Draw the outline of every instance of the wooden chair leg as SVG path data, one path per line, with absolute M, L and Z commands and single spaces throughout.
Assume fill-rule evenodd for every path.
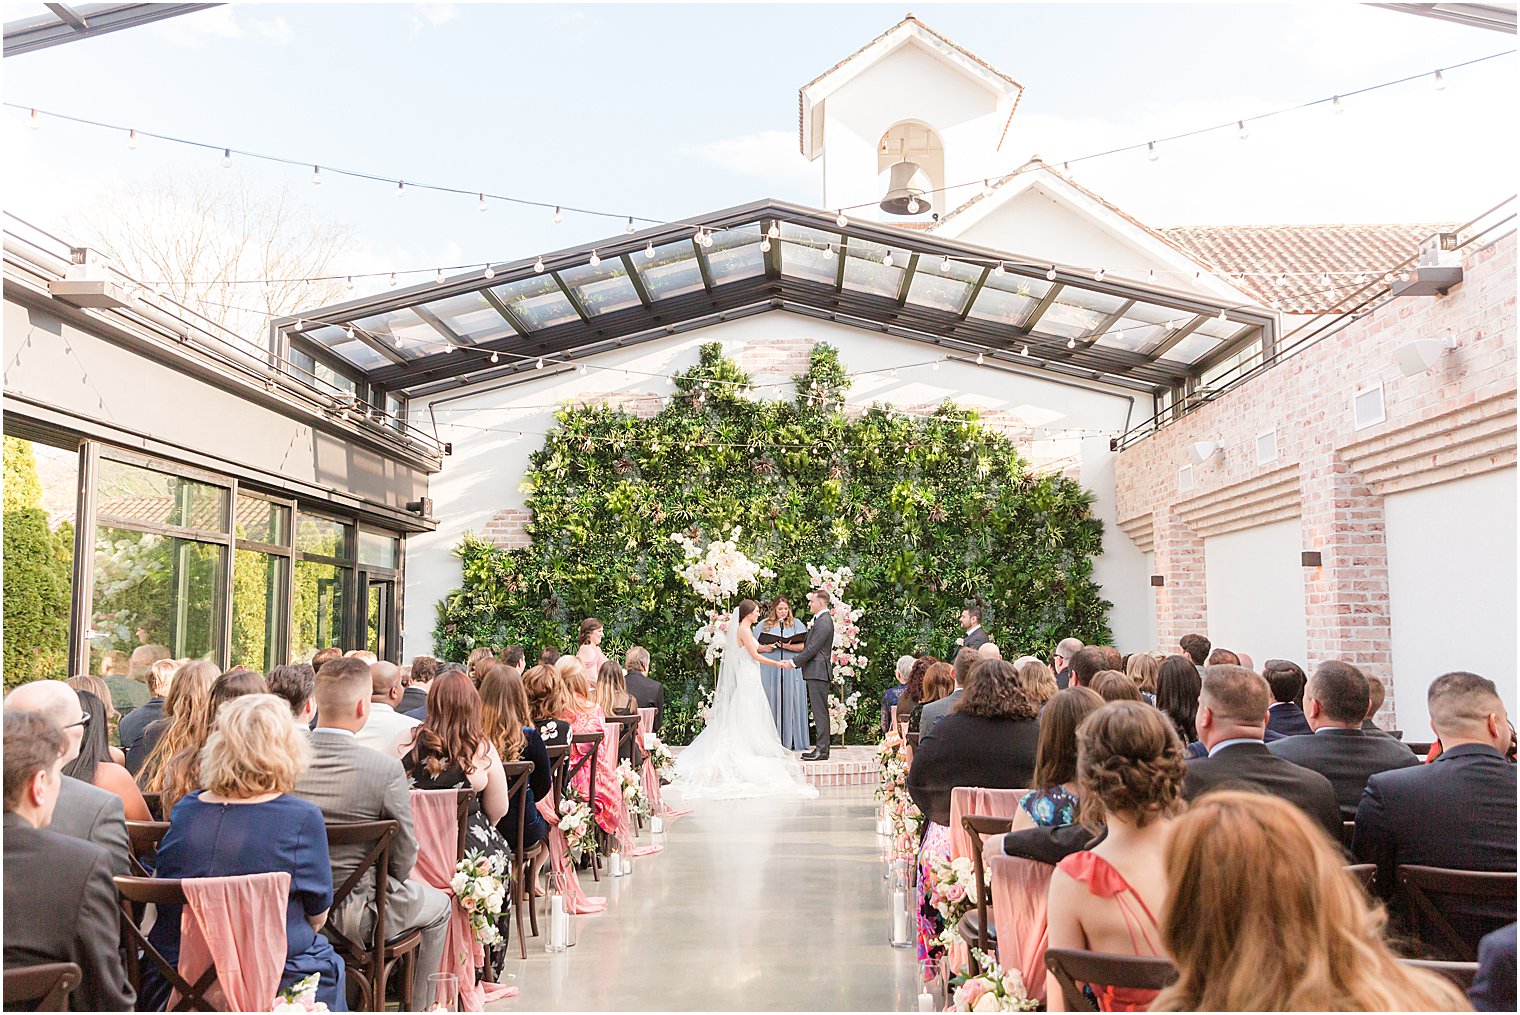
M 525 903 L 531 903 L 531 895 L 524 892 L 524 886 L 520 877 L 514 892 L 513 904 L 516 910 L 516 920 L 520 949 L 520 957 L 525 961 L 527 957 L 526 937 L 524 927 L 524 915 L 523 910 Z
M 528 911 L 533 936 L 537 938 L 540 934 L 537 910 L 537 885 L 536 856 L 530 856 L 525 860 L 524 877 L 528 899 Z
M 418 950 L 414 949 L 404 957 L 403 988 L 405 1011 L 411 1012 L 420 1011 L 415 993 L 416 981 L 416 967 L 418 955 Z

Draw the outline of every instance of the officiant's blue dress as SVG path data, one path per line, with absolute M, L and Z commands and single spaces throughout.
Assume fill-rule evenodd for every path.
M 799 668 L 783 669 L 778 666 L 761 664 L 761 683 L 769 702 L 782 744 L 789 750 L 804 750 L 812 745 L 808 722 L 807 690 Z M 795 617 L 782 626 L 763 621 L 754 629 L 757 642 L 763 635 L 778 636 L 788 641 L 800 639 L 806 634 L 807 624 Z M 777 661 L 794 659 L 797 653 L 783 650 L 766 653 L 766 657 Z

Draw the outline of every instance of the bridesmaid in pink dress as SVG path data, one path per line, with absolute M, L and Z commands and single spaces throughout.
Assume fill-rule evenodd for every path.
M 601 667 L 608 659 L 600 647 L 604 634 L 604 625 L 596 618 L 587 618 L 581 622 L 579 633 L 579 644 L 576 654 L 583 666 L 588 692 L 594 692 Z
M 603 734 L 606 718 L 602 708 L 591 698 L 580 661 L 575 657 L 561 657 L 555 668 L 569 691 L 570 706 L 568 712 L 555 717 L 570 723 L 572 735 Z M 622 826 L 621 813 L 623 803 L 615 772 L 615 765 L 608 765 L 600 756 L 596 774 L 594 797 L 588 796 L 590 781 L 589 765 L 583 766 L 571 781 L 571 786 L 580 799 L 591 799 L 593 816 L 598 826 L 610 834 L 616 834 Z M 590 750 L 588 746 L 572 745 L 570 763 L 572 767 Z

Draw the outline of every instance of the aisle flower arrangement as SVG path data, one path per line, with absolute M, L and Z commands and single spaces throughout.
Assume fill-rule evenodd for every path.
M 470 850 L 459 863 L 450 885 L 461 905 L 468 915 L 474 939 L 485 947 L 500 942 L 502 938 L 497 924 L 504 907 L 507 884 L 506 864 L 501 857 L 493 854 L 487 855 L 478 850 Z
M 922 823 L 922 814 L 912 800 L 907 789 L 908 760 L 903 739 L 895 729 L 889 732 L 877 749 L 877 758 L 882 777 L 882 783 L 876 794 L 883 802 L 885 812 L 891 826 L 892 851 L 894 859 L 910 859 L 916 854 Z
M 974 875 L 973 861 L 968 857 L 933 857 L 930 862 L 926 887 L 928 900 L 941 917 L 944 929 L 935 943 L 947 948 L 962 941 L 959 927 L 960 919 L 976 906 L 978 899 Z
M 648 817 L 650 813 L 650 804 L 641 779 L 629 761 L 624 760 L 618 765 L 617 774 L 623 798 L 631 816 Z
M 655 736 L 652 747 L 647 748 L 647 753 L 657 776 L 668 778 L 674 774 L 674 755 L 663 741 Z
M 330 1010 L 326 1003 L 315 1000 L 320 980 L 320 974 L 314 973 L 278 992 L 270 1011 L 276 1013 L 326 1012 Z
M 565 839 L 566 850 L 577 864 L 596 849 L 596 845 L 591 808 L 587 802 L 579 798 L 571 787 L 567 785 L 560 801 L 559 809 L 560 817 L 559 827 Z
M 953 1010 L 959 1012 L 1032 1011 L 1038 1009 L 1040 1003 L 1029 997 L 1020 972 L 1015 969 L 1004 972 L 993 957 L 974 949 L 973 953 L 982 972 L 975 976 L 962 976 L 953 980 L 952 999 Z
M 727 637 L 730 612 L 725 605 L 744 587 L 755 584 L 761 579 L 775 577 L 775 572 L 750 559 L 736 544 L 743 530 L 736 526 L 725 539 L 713 540 L 704 548 L 686 533 L 672 533 L 671 540 L 681 546 L 684 558 L 674 571 L 699 598 L 711 605 L 704 611 L 699 611 L 696 618 L 703 623 L 693 638 L 694 642 L 703 647 L 705 661 L 711 666 L 721 657 Z

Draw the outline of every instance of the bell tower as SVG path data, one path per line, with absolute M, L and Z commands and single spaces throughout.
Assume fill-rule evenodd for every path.
M 809 159 L 824 159 L 822 208 L 854 208 L 849 214 L 886 221 L 927 221 L 975 195 L 986 180 L 1015 168 L 1001 153 L 1023 87 L 970 52 L 919 21 L 911 12 L 898 24 L 799 90 L 799 132 L 801 152 Z

